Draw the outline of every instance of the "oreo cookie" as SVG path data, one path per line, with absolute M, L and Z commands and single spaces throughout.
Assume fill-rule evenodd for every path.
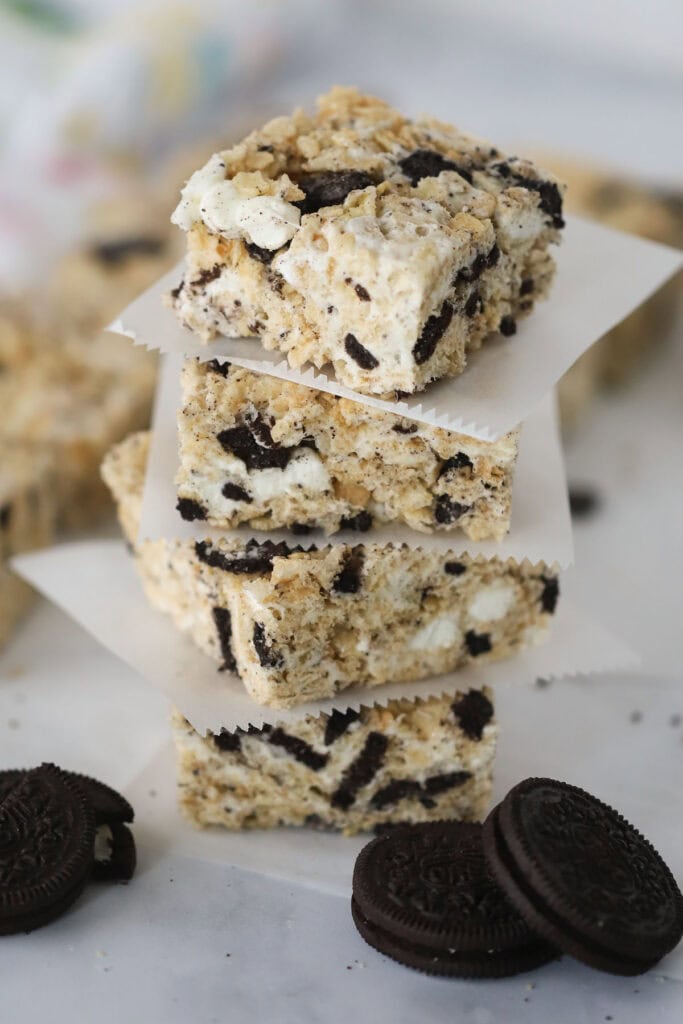
M 352 914 L 359 932 L 370 945 L 403 964 L 431 974 L 473 978 L 504 977 L 542 965 L 558 956 L 554 947 L 535 934 L 501 892 L 490 872 L 483 854 L 480 824 L 443 821 L 400 826 L 380 835 L 361 851 L 354 868 Z
M 92 807 L 72 776 L 53 765 L 44 765 L 15 779 L 0 804 L 0 934 L 28 932 L 47 924 L 63 913 L 79 896 L 89 878 L 94 856 L 95 821 Z
M 131 831 L 126 825 L 119 822 L 115 822 L 110 825 L 104 825 L 98 830 L 95 846 L 94 861 L 90 877 L 95 881 L 112 882 L 127 882 L 132 878 L 136 867 L 137 857 L 135 842 Z
M 663 859 L 646 839 L 614 809 L 580 788 L 550 779 L 531 778 L 515 786 L 488 817 L 483 827 L 484 852 L 493 876 L 530 928 L 559 949 L 588 965 L 615 974 L 631 976 L 645 972 L 677 945 L 683 935 L 683 896 Z

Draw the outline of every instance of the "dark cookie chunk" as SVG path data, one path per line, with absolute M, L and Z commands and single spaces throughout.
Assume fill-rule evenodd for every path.
M 508 337 L 514 335 L 517 329 L 516 322 L 512 316 L 506 315 L 501 320 L 499 326 L 499 331 L 503 336 Z
M 315 524 L 291 523 L 290 528 L 291 532 L 296 535 L 307 535 L 317 528 Z
M 360 713 L 351 708 L 344 712 L 334 709 L 330 714 L 327 720 L 325 729 L 324 740 L 325 745 L 329 746 L 344 734 L 354 722 L 360 718 Z
M 380 364 L 374 355 L 361 344 L 353 334 L 347 333 L 345 337 L 344 344 L 345 351 L 362 369 L 369 370 L 375 369 Z
M 413 349 L 413 356 L 416 364 L 421 365 L 430 359 L 434 352 L 438 343 L 446 331 L 451 322 L 453 315 L 453 306 L 447 299 L 443 304 L 439 313 L 428 318 L 422 331 Z
M 207 520 L 207 511 L 199 502 L 193 499 L 185 498 L 179 498 L 176 508 L 183 519 L 187 521 L 203 520 Z
M 386 785 L 374 793 L 370 801 L 371 806 L 379 810 L 396 803 L 408 797 L 413 798 L 419 796 L 422 792 L 422 787 L 420 782 L 410 779 L 396 779 Z
M 362 511 L 353 516 L 343 517 L 340 521 L 340 529 L 347 529 L 359 532 L 367 532 L 372 526 L 373 521 L 371 513 L 366 511 Z
M 95 858 L 91 872 L 91 879 L 95 881 L 112 882 L 128 882 L 133 876 L 137 862 L 136 848 L 134 838 L 130 829 L 124 824 L 116 823 L 100 827 L 95 844 Z
M 456 771 L 428 777 L 423 783 L 410 779 L 400 779 L 394 780 L 376 792 L 370 800 L 371 805 L 378 809 L 383 809 L 404 799 L 409 798 L 419 799 L 426 807 L 435 807 L 435 802 L 429 798 L 465 784 L 471 777 L 471 773 L 466 771 Z
M 526 177 L 522 174 L 513 170 L 507 162 L 494 163 L 489 169 L 507 181 L 538 193 L 539 197 L 539 208 L 550 217 L 552 225 L 558 229 L 564 228 L 565 224 L 562 214 L 563 205 L 561 193 L 556 183 L 550 181 Z
M 52 765 L 44 765 L 22 775 L 11 787 L 0 805 L 0 934 L 27 932 L 50 922 L 66 910 L 80 894 L 89 876 L 94 857 L 95 822 L 93 809 L 75 780 L 67 773 Z
M 233 427 L 222 430 L 216 436 L 223 449 L 243 461 L 248 470 L 259 470 L 271 468 L 285 469 L 297 447 L 284 447 L 273 440 L 268 424 L 263 420 L 259 413 L 251 418 Z
M 265 628 L 263 624 L 256 622 L 254 626 L 252 638 L 253 645 L 259 661 L 264 668 L 280 668 L 284 665 L 284 660 L 282 656 L 267 638 Z
M 215 373 L 227 379 L 229 373 L 231 364 L 227 361 L 223 361 L 216 359 L 211 359 L 206 364 L 207 369 L 211 372 Z
M 229 731 L 225 729 L 221 729 L 219 733 L 213 735 L 213 741 L 215 746 L 220 750 L 224 752 L 236 753 L 241 751 L 241 735 L 240 731 Z
M 483 310 L 483 301 L 478 290 L 474 289 L 471 293 L 465 303 L 464 308 L 464 313 L 468 318 L 472 318 Z
M 544 584 L 541 596 L 541 607 L 545 613 L 553 614 L 556 608 L 557 602 L 559 598 L 559 582 L 557 577 L 548 577 L 542 576 L 541 579 Z
M 212 610 L 212 615 L 216 628 L 222 660 L 220 671 L 226 671 L 237 672 L 237 664 L 233 653 L 231 640 L 232 636 L 231 616 L 229 610 L 225 608 L 216 606 Z
M 411 184 L 414 188 L 422 178 L 438 176 L 442 171 L 455 171 L 470 184 L 472 183 L 472 174 L 467 168 L 446 158 L 438 151 L 423 149 L 419 149 L 399 161 L 399 165 L 404 175 L 409 178 Z
M 227 499 L 247 503 L 253 503 L 253 498 L 246 490 L 238 485 L 231 482 L 226 482 L 223 486 L 221 490 L 222 495 Z
M 361 577 L 364 561 L 364 550 L 360 547 L 355 547 L 345 552 L 341 561 L 339 570 L 333 581 L 332 587 L 335 592 L 350 594 L 358 593 L 361 588 Z
M 130 823 L 134 818 L 134 811 L 130 803 L 117 791 L 96 779 L 82 774 L 69 772 L 70 777 L 76 782 L 93 809 L 96 826 Z
M 166 244 L 163 239 L 152 236 L 140 236 L 136 237 L 128 237 L 97 243 L 92 247 L 91 252 L 94 258 L 110 267 L 115 267 L 124 263 L 133 256 L 155 257 L 160 255 L 166 250 Z
M 271 541 L 259 542 L 251 538 L 242 551 L 229 554 L 223 552 L 209 541 L 200 541 L 195 543 L 195 554 L 200 561 L 212 568 L 216 568 L 233 574 L 240 575 L 252 574 L 263 575 L 272 572 L 274 557 L 287 557 L 293 553 L 302 551 L 302 547 L 291 548 L 284 542 L 275 543 Z M 314 545 L 308 550 L 315 550 Z
M 467 570 L 467 566 L 461 562 L 455 561 L 450 561 L 444 564 L 444 571 L 448 574 L 456 577 L 464 574 Z
M 503 977 L 544 963 L 558 955 L 550 945 L 537 938 L 498 887 L 487 866 L 482 850 L 481 825 L 450 821 L 401 826 L 379 836 L 361 851 L 354 868 L 352 913 L 360 933 L 372 946 L 402 963 L 428 973 L 466 977 Z
M 480 634 L 472 630 L 468 630 L 465 635 L 465 642 L 471 656 L 475 657 L 490 651 L 492 647 L 489 633 Z
M 494 244 L 487 256 L 486 260 L 486 264 L 487 268 L 491 268 L 497 265 L 499 261 L 500 257 L 500 250 L 497 244 Z
M 381 733 L 371 732 L 368 736 L 362 750 L 358 755 L 344 771 L 340 784 L 332 796 L 331 801 L 332 806 L 347 811 L 353 804 L 359 791 L 370 782 L 382 765 L 388 745 L 388 738 Z
M 449 524 L 454 522 L 470 511 L 472 505 L 467 505 L 453 500 L 446 494 L 439 494 L 434 500 L 433 512 L 435 521 L 440 524 Z
M 482 738 L 484 728 L 492 720 L 494 712 L 493 703 L 479 690 L 471 689 L 465 695 L 454 701 L 451 707 L 459 726 L 468 738 L 478 741 Z
M 201 288 L 220 277 L 223 268 L 221 264 L 217 263 L 211 268 L 202 270 L 190 283 L 192 287 Z
M 361 301 L 371 301 L 371 297 L 368 291 L 361 284 L 356 284 L 354 289 L 356 294 Z
M 309 174 L 299 179 L 297 184 L 305 194 L 305 198 L 294 203 L 301 211 L 302 215 L 313 213 L 324 207 L 343 204 L 349 193 L 353 191 L 367 188 L 375 183 L 371 175 L 364 171 L 352 170 L 322 171 Z
M 566 953 L 591 966 L 619 975 L 634 975 L 646 971 L 677 945 L 683 935 L 683 897 L 667 865 L 648 841 L 614 809 L 580 788 L 550 779 L 533 778 L 517 784 L 491 813 L 484 824 L 484 850 L 492 873 L 510 901 L 537 933 Z
M 415 434 L 418 429 L 417 423 L 406 424 L 398 423 L 392 426 L 393 431 L 400 434 L 407 435 Z
M 267 249 L 259 246 L 253 243 L 244 242 L 245 247 L 248 254 L 251 258 L 263 264 L 268 265 L 273 259 L 276 253 L 276 250 Z
M 570 511 L 573 518 L 586 518 L 592 515 L 600 507 L 600 496 L 596 489 L 588 486 L 571 485 L 569 489 L 569 499 Z
M 423 788 L 425 793 L 431 796 L 438 795 L 451 789 L 461 787 L 472 778 L 471 772 L 464 770 L 449 772 L 429 777 L 424 781 Z
M 527 278 L 522 280 L 519 291 L 519 295 L 522 297 L 530 294 L 534 291 L 535 283 L 532 278 Z
M 446 460 L 442 465 L 438 474 L 437 479 L 441 479 L 446 474 L 452 470 L 460 470 L 466 468 L 473 469 L 473 463 L 466 453 L 460 451 L 454 456 Z
M 456 282 L 474 282 L 480 277 L 482 273 L 489 265 L 488 260 L 490 254 L 479 253 L 469 266 L 461 269 L 457 275 Z
M 290 735 L 280 728 L 276 728 L 268 735 L 270 744 L 280 747 L 301 763 L 315 771 L 319 771 L 326 766 L 329 757 L 328 753 L 319 753 L 309 744 L 301 738 Z

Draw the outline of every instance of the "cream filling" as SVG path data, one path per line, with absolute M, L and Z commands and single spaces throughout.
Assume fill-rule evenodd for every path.
M 209 510 L 220 509 L 230 513 L 245 503 L 224 497 L 221 489 L 229 481 L 243 488 L 253 499 L 255 504 L 263 505 L 274 498 L 301 490 L 309 492 L 324 492 L 331 488 L 330 475 L 318 454 L 310 449 L 304 449 L 294 454 L 284 469 L 272 468 L 248 471 L 241 459 L 227 457 L 222 459 L 210 477 L 198 472 L 191 472 L 191 486 L 197 497 Z
M 470 603 L 468 610 L 470 617 L 479 622 L 493 622 L 502 619 L 510 609 L 515 599 L 515 590 L 510 584 L 500 581 L 480 587 Z
M 439 616 L 418 630 L 409 641 L 408 646 L 409 650 L 423 650 L 435 648 L 444 648 L 459 645 L 462 639 L 462 635 L 457 618 L 450 616 Z

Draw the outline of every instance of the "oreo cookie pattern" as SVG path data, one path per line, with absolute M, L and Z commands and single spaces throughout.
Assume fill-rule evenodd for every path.
M 407 965 L 429 973 L 466 977 L 500 977 L 538 966 L 556 957 L 555 949 L 537 937 L 507 900 L 490 874 L 483 854 L 480 825 L 444 821 L 420 825 L 399 827 L 373 841 L 360 852 L 353 874 L 353 918 L 362 935 L 372 946 Z
M 555 270 L 549 247 L 561 239 L 563 186 L 527 161 L 510 156 L 447 125 L 426 119 L 411 122 L 379 99 L 338 87 L 318 100 L 318 112 L 277 119 L 229 150 L 216 154 L 187 182 L 172 220 L 188 234 L 188 273 L 170 298 L 180 320 L 207 342 L 218 334 L 258 337 L 262 346 L 284 352 L 292 365 L 333 366 L 338 381 L 360 392 L 385 396 L 422 391 L 431 381 L 463 372 L 468 354 L 498 330 L 511 337 L 518 323 L 548 291 Z
M 488 817 L 484 828 L 485 850 L 492 872 L 507 895 L 532 928 L 563 951 L 589 965 L 615 974 L 632 975 L 647 971 L 679 942 L 683 934 L 683 897 L 668 867 L 650 843 L 615 810 L 580 788 L 548 779 L 529 779 L 517 785 Z

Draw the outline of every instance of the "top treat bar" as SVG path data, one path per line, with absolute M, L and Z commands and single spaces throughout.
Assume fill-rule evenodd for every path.
M 410 121 L 380 100 L 337 87 L 318 101 L 318 112 L 312 117 L 301 111 L 275 119 L 230 149 L 215 155 L 188 180 L 172 220 L 189 234 L 186 277 L 169 297 L 181 321 L 209 342 L 217 333 L 258 337 L 266 348 L 284 351 L 291 365 L 332 366 L 338 381 L 359 392 L 385 396 L 421 391 L 433 380 L 462 373 L 468 353 L 493 333 L 514 334 L 517 322 L 548 289 L 555 267 L 548 250 L 562 229 L 562 186 L 526 161 L 502 155 L 497 149 L 434 119 Z

